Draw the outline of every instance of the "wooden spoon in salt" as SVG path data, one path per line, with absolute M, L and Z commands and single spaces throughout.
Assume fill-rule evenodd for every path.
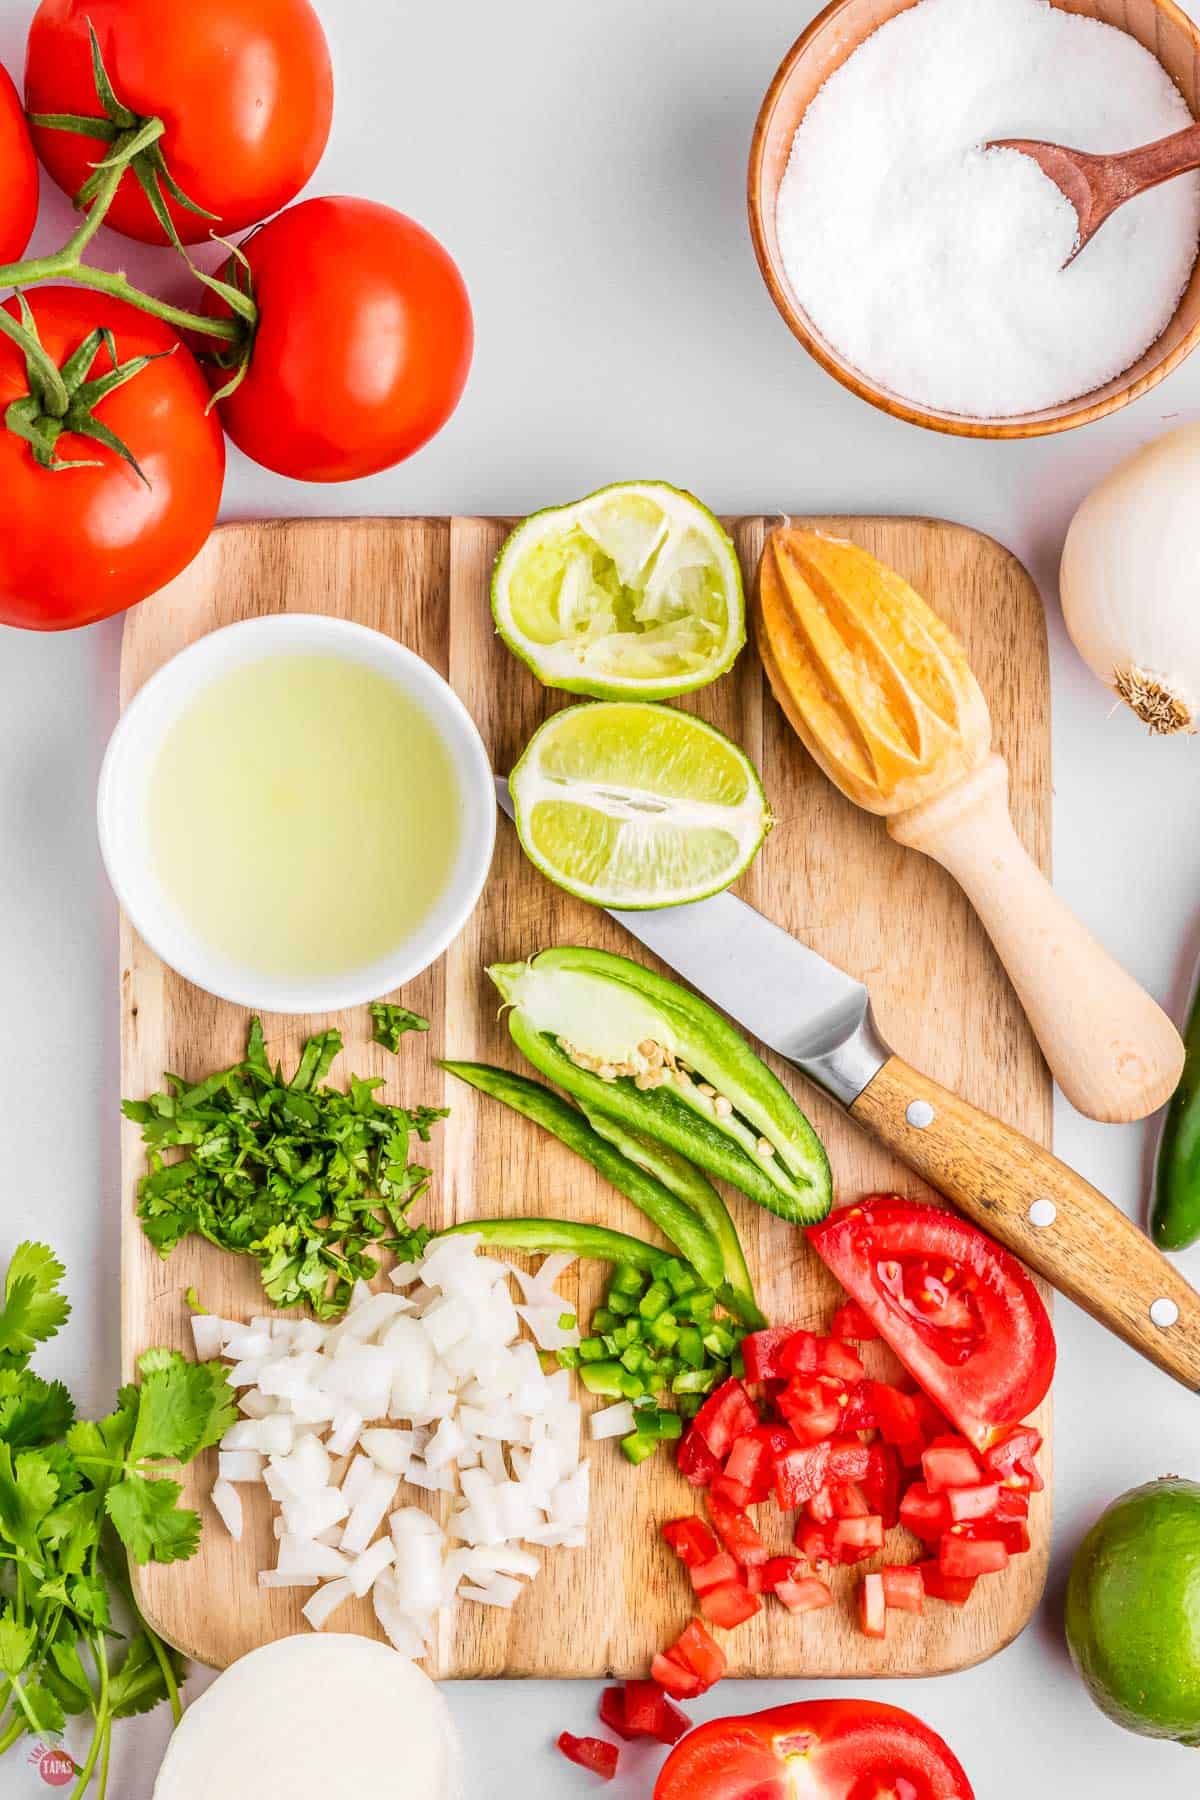
M 1067 268 L 1114 211 L 1130 199 L 1177 176 L 1200 167 L 1200 121 L 1179 132 L 1127 152 L 1097 155 L 1043 141 L 1022 139 L 994 140 L 985 145 L 989 149 L 1010 149 L 1031 157 L 1074 208 L 1079 223 L 1076 244 L 1063 266 Z

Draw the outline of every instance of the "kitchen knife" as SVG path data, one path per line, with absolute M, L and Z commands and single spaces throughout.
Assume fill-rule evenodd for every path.
M 910 1067 L 881 1039 L 866 988 L 735 896 L 724 893 L 693 904 L 651 911 L 611 911 L 611 916 L 709 999 L 844 1107 L 854 1121 L 881 1141 L 957 1207 L 1143 1356 L 1193 1390 L 1200 1390 L 1200 1295 L 1117 1207 L 1051 1153 Z M 506 781 L 496 779 L 498 802 L 510 819 L 514 815 Z

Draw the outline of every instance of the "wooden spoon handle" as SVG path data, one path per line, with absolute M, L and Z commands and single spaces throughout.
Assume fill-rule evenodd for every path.
M 1041 1147 L 892 1057 L 849 1109 L 850 1117 L 877 1137 L 971 1218 L 1147 1359 L 1194 1391 L 1200 1389 L 1200 1296 L 1126 1216 L 1089 1183 Z
M 1096 159 L 1104 165 L 1102 180 L 1097 170 L 1097 185 L 1103 187 L 1104 196 L 1112 207 L 1179 175 L 1200 167 L 1200 121 L 1193 124 L 1172 135 L 1121 154 Z
M 888 820 L 888 831 L 898 841 L 924 852 L 948 870 L 969 896 L 1013 983 L 1050 1068 L 1068 1099 L 1085 1115 L 1110 1123 L 1140 1119 L 1164 1103 L 1177 1086 L 1185 1054 L 1180 1035 L 1160 1007 L 1105 951 L 1054 892 L 1018 840 L 1008 811 L 1008 771 L 1003 759 L 993 754 L 981 767 L 942 794 Z

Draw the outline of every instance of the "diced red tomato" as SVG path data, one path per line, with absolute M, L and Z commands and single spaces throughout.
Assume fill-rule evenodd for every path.
M 611 1780 L 616 1775 L 619 1759 L 618 1747 L 599 1738 L 577 1737 L 567 1732 L 562 1732 L 557 1741 L 558 1748 L 568 1760 L 598 1775 L 605 1780 Z
M 790 1381 L 777 1400 L 779 1409 L 802 1444 L 813 1444 L 831 1436 L 841 1424 L 841 1412 L 835 1392 L 815 1378 L 798 1376 Z
M 804 1329 L 791 1334 L 787 1342 L 781 1347 L 778 1357 L 779 1375 L 786 1379 L 813 1374 L 817 1371 L 818 1341 L 817 1335 Z
M 721 1552 L 707 1563 L 696 1566 L 689 1571 L 693 1589 L 699 1595 L 726 1582 L 739 1580 L 741 1576 L 740 1566 L 729 1552 Z
M 839 1429 L 845 1432 L 877 1429 L 878 1422 L 871 1395 L 872 1382 L 860 1381 L 853 1384 L 847 1393 L 840 1398 L 842 1417 Z
M 725 1472 L 715 1477 L 708 1490 L 711 1498 L 730 1511 L 742 1512 L 751 1504 L 752 1491 L 749 1486 L 730 1478 Z
M 768 1447 L 761 1434 L 763 1427 L 758 1427 L 754 1432 L 743 1435 L 734 1442 L 725 1466 L 724 1475 L 729 1482 L 739 1484 L 745 1488 L 749 1497 L 745 1504 L 754 1504 L 767 1497 L 771 1489 L 772 1469 Z
M 829 1523 L 835 1518 L 832 1494 L 828 1487 L 823 1487 L 805 1503 L 805 1508 L 810 1519 L 821 1525 Z
M 927 1596 L 958 1606 L 964 1605 L 969 1599 L 976 1584 L 975 1578 L 957 1578 L 944 1575 L 937 1560 L 924 1560 L 915 1565 L 922 1577 L 924 1591 Z
M 751 1595 L 759 1595 L 767 1589 L 764 1577 L 764 1565 L 750 1565 L 740 1570 L 740 1577 L 742 1584 Z
M 877 1516 L 869 1515 L 864 1517 L 841 1519 L 833 1525 L 830 1540 L 837 1559 L 842 1562 L 861 1561 L 883 1549 L 883 1531 L 882 1520 Z
M 764 1585 L 767 1589 L 774 1589 L 781 1581 L 794 1581 L 800 1579 L 807 1571 L 803 1559 L 785 1556 L 777 1556 L 769 1559 L 762 1569 Z
M 838 1308 L 834 1315 L 831 1327 L 831 1335 L 840 1341 L 863 1342 L 877 1339 L 879 1334 L 872 1322 L 858 1305 L 851 1301 Z
M 946 1496 L 951 1517 L 955 1523 L 971 1520 L 982 1520 L 993 1515 L 999 1502 L 1000 1490 L 998 1484 L 993 1482 L 970 1487 L 959 1487 L 947 1489 Z
M 900 1493 L 900 1466 L 897 1454 L 893 1447 L 878 1440 L 869 1446 L 867 1472 L 860 1482 L 870 1510 L 883 1518 L 885 1531 L 891 1529 L 899 1522 Z
M 689 1698 L 697 1696 L 701 1691 L 701 1680 L 694 1670 L 670 1654 L 655 1654 L 651 1666 L 651 1678 L 668 1693 L 678 1698 Z
M 1023 1520 L 1002 1520 L 993 1515 L 986 1518 L 964 1522 L 955 1527 L 956 1534 L 969 1539 L 992 1540 L 1002 1543 L 1010 1556 L 1024 1554 L 1031 1548 L 1031 1542 L 1027 1526 Z
M 884 1567 L 881 1571 L 885 1604 L 888 1609 L 919 1613 L 923 1611 L 924 1584 L 919 1565 L 898 1566 L 893 1565 Z
M 712 1532 L 702 1519 L 695 1517 L 688 1517 L 669 1522 L 662 1527 L 663 1537 L 683 1563 L 690 1568 L 698 1566 L 710 1560 L 718 1554 L 719 1546 Z
M 726 1549 L 741 1565 L 763 1564 L 768 1558 L 768 1551 L 753 1521 L 743 1512 L 727 1508 L 711 1492 L 708 1499 L 710 1516 L 714 1529 Z
M 799 1445 L 775 1458 L 774 1471 L 776 1496 L 780 1506 L 788 1511 L 810 1499 L 824 1487 L 830 1447 L 827 1441 L 805 1446 Z
M 906 1464 L 911 1459 L 903 1453 L 914 1445 L 922 1446 L 924 1442 L 919 1409 L 914 1397 L 888 1384 L 873 1381 L 866 1384 L 870 1403 L 874 1411 L 878 1427 L 884 1442 L 899 1449 Z M 914 1461 L 919 1460 L 919 1451 Z
M 745 1381 L 752 1383 L 760 1383 L 786 1377 L 780 1365 L 780 1354 L 785 1344 L 796 1334 L 793 1327 L 785 1326 L 768 1329 L 748 1335 L 742 1342 L 741 1347 L 745 1371 Z
M 725 1630 L 731 1630 L 761 1611 L 761 1599 L 739 1582 L 723 1583 L 700 1596 L 700 1610 L 705 1619 Z
M 827 1477 L 830 1482 L 860 1481 L 867 1476 L 870 1466 L 869 1447 L 855 1438 L 842 1437 L 833 1439 L 830 1446 L 827 1470 Z
M 981 1480 L 981 1469 L 977 1459 L 969 1444 L 944 1443 L 931 1446 L 922 1453 L 921 1463 L 926 1483 L 931 1492 L 941 1492 L 953 1488 L 975 1487 Z
M 692 1619 L 681 1634 L 669 1654 L 676 1658 L 686 1667 L 691 1669 L 706 1690 L 723 1678 L 727 1667 L 726 1656 L 700 1619 Z
M 963 1534 L 951 1532 L 944 1535 L 939 1544 L 938 1563 L 943 1575 L 951 1578 L 972 1579 L 985 1574 L 1001 1572 L 1007 1567 L 1009 1557 L 1003 1543 L 996 1539 L 972 1539 Z
M 737 1437 L 753 1430 L 759 1423 L 759 1416 L 740 1380 L 729 1379 L 707 1398 L 694 1419 L 690 1435 L 696 1434 L 718 1460 L 724 1461 Z
M 1016 1258 L 963 1218 L 949 1210 L 883 1196 L 837 1210 L 821 1224 L 807 1228 L 810 1241 L 855 1302 L 860 1305 L 914 1379 L 974 1445 L 985 1447 L 1031 1412 L 1044 1397 L 1053 1375 L 1056 1348 L 1049 1316 L 1030 1276 Z
M 924 1482 L 915 1482 L 907 1489 L 900 1504 L 899 1521 L 904 1527 L 927 1543 L 936 1544 L 952 1524 L 947 1498 L 942 1494 L 932 1494 Z
M 860 1488 L 853 1481 L 832 1485 L 829 1490 L 832 1508 L 835 1519 L 845 1519 L 866 1517 L 870 1515 L 871 1510 Z
M 778 1599 L 790 1613 L 795 1614 L 821 1609 L 833 1603 L 833 1593 L 825 1582 L 814 1576 L 805 1576 L 798 1579 L 783 1581 L 777 1584 L 774 1590 Z
M 886 1634 L 886 1604 L 882 1576 L 876 1572 L 863 1576 L 858 1593 L 860 1627 L 865 1636 L 883 1638 Z
M 631 1737 L 651 1737 L 663 1744 L 674 1744 L 689 1728 L 690 1722 L 682 1712 L 672 1704 L 654 1681 L 632 1679 L 624 1684 L 624 1690 L 606 1689 L 604 1695 L 615 1694 L 621 1697 L 625 1728 Z
M 692 1486 L 703 1488 L 708 1487 L 721 1471 L 721 1461 L 708 1447 L 700 1435 L 693 1427 L 681 1438 L 676 1458 L 679 1471 Z
M 1006 1487 L 1039 1493 L 1044 1487 L 1044 1482 L 1036 1466 L 1035 1458 L 1042 1445 L 1042 1436 L 1033 1427 L 1017 1425 L 983 1452 L 984 1468 Z
M 818 1339 L 817 1350 L 817 1370 L 847 1383 L 854 1383 L 865 1378 L 865 1366 L 859 1357 L 844 1344 L 832 1338 Z
M 833 1562 L 837 1560 L 831 1540 L 833 1526 L 811 1522 L 801 1517 L 795 1529 L 794 1541 L 803 1556 L 811 1563 Z
M 652 1734 L 642 1729 L 631 1726 L 627 1718 L 624 1689 L 620 1687 L 608 1687 L 603 1690 L 598 1707 L 598 1715 L 603 1725 L 627 1742 L 632 1742 L 641 1737 Z M 664 1699 L 661 1690 L 653 1683 L 648 1683 L 661 1703 Z

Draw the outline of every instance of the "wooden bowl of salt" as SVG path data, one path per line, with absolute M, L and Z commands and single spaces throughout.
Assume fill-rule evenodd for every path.
M 920 0 L 832 0 L 788 51 L 766 94 L 755 126 L 748 173 L 748 208 L 753 246 L 767 288 L 787 325 L 816 361 L 853 393 L 896 418 L 939 432 L 973 438 L 1024 439 L 1067 431 L 1117 411 L 1155 387 L 1187 357 L 1200 339 L 1200 259 L 1195 265 L 1173 317 L 1152 344 L 1121 374 L 1086 393 L 1036 411 L 986 416 L 923 405 L 888 388 L 846 357 L 817 325 L 796 296 L 784 262 L 777 225 L 779 194 L 798 127 L 815 95 L 878 27 L 917 4 Z M 1171 0 L 1050 0 L 1057 10 L 1089 17 L 1127 32 L 1158 60 L 1184 98 L 1194 118 L 1200 118 L 1200 28 Z

